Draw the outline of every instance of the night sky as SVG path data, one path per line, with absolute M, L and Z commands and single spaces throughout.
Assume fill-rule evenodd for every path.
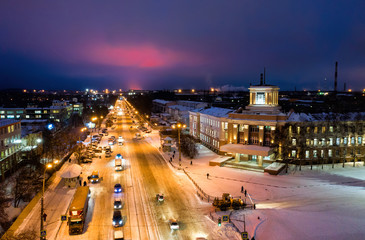
M 350 89 L 359 90 L 365 88 L 365 1 L 337 0 L 269 0 L 265 1 L 255 0 L 206 0 L 128 1 L 124 0 L 94 1 L 30 1 L 2 0 L 0 4 L 0 72 L 1 88 L 76 89 L 94 88 L 99 89 L 143 89 L 204 88 L 239 89 L 248 88 L 250 83 L 259 84 L 259 76 L 265 66 L 267 83 L 278 85 L 282 90 L 303 89 L 312 90 L 323 89 L 332 90 L 333 86 L 335 61 L 339 62 L 338 87 L 341 91 L 345 81 Z

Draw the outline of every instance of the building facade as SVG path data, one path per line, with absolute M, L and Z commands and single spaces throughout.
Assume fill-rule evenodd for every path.
M 19 120 L 5 119 L 7 120 L 0 120 L 0 154 L 1 152 L 0 159 L 0 177 L 3 181 L 6 175 L 10 174 L 16 167 L 21 160 L 19 157 L 19 152 L 21 148 L 21 124 Z

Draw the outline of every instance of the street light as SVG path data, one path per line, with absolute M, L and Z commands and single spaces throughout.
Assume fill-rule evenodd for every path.
M 42 190 L 41 205 L 41 214 L 40 216 L 41 220 L 40 231 L 41 233 L 44 229 L 44 198 L 45 181 L 45 178 L 46 170 L 52 168 L 52 164 L 47 164 L 45 167 L 43 177 L 43 186 Z M 40 238 L 41 240 L 45 240 L 46 238 L 42 236 L 40 236 Z M 56 160 L 55 163 L 56 165 L 58 162 L 58 160 Z
M 178 123 L 177 125 L 173 125 L 172 127 L 173 129 L 177 128 L 178 132 L 178 136 L 179 152 L 179 166 L 181 166 L 181 148 L 180 135 L 181 129 L 187 128 L 186 127 L 186 125 L 184 124 Z

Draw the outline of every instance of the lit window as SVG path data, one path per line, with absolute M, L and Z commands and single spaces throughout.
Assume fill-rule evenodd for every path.
M 237 128 L 237 124 L 233 124 L 233 128 Z
M 324 142 L 326 142 L 324 137 L 323 139 L 322 137 L 322 145 L 323 147 L 326 143 Z
M 323 159 L 324 155 L 324 150 L 321 150 L 321 156 Z
M 328 151 L 328 156 L 331 157 L 332 157 L 332 150 L 330 148 Z
M 305 153 L 305 158 L 307 158 L 308 160 L 309 156 L 309 150 L 306 150 Z
M 347 145 L 348 144 L 348 140 L 346 136 L 344 139 L 344 144 Z
M 317 133 L 318 131 L 318 127 L 315 127 L 314 129 L 314 133 Z
M 340 138 L 336 138 L 336 145 L 338 145 L 339 146 L 341 141 Z
M 292 153 L 291 154 L 293 158 L 296 158 L 296 150 L 292 150 Z
M 333 138 L 330 138 L 329 141 L 329 145 L 332 146 L 333 144 Z
M 330 126 L 329 129 L 330 132 L 333 132 L 333 126 Z
M 318 142 L 318 139 L 315 138 L 314 141 L 314 146 L 317 146 Z
M 317 158 L 317 150 L 313 150 L 313 157 L 316 158 Z
M 362 137 L 358 137 L 358 144 L 362 144 Z
M 296 144 L 296 139 L 294 137 L 292 140 L 292 145 L 295 146 Z
M 37 110 L 36 109 L 35 114 L 41 114 L 41 110 Z
M 309 146 L 310 144 L 310 139 L 306 139 L 306 145 Z
M 322 129 L 322 133 L 325 133 L 326 127 L 323 126 Z
M 8 120 L 9 119 L 13 119 L 14 117 L 14 115 L 7 115 Z
M 354 145 L 355 143 L 355 137 L 351 137 L 351 144 Z

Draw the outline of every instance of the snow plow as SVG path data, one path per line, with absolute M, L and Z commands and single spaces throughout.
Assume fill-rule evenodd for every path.
M 230 208 L 237 210 L 245 207 L 246 205 L 241 198 L 232 198 L 229 193 L 224 193 L 223 192 L 221 200 L 220 198 L 215 198 L 212 205 L 217 208 L 221 210 L 221 211 L 225 211 Z

